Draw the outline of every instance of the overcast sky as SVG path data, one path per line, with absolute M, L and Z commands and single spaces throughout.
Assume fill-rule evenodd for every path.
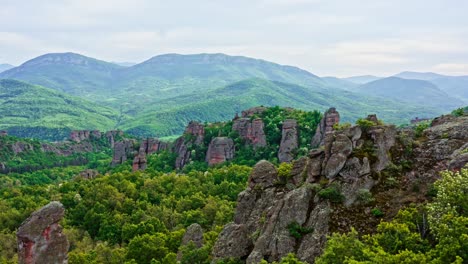
M 0 0 L 0 63 L 20 64 L 27 60 L 45 53 L 70 51 L 107 61 L 130 62 L 141 62 L 153 56 L 165 53 L 222 53 L 248 56 L 300 67 L 320 76 L 345 76 L 369 74 L 384 76 L 407 70 L 420 71 L 431 71 L 454 75 L 468 75 L 468 1 L 464 0 L 260 0 L 211 1 L 207 0 L 180 1 L 136 0 Z

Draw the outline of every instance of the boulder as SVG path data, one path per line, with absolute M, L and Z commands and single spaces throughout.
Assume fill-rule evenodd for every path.
M 17 232 L 19 263 L 24 264 L 59 264 L 68 262 L 68 255 L 69 243 L 66 237 L 62 232 L 62 228 L 58 222 L 63 218 L 65 210 L 62 204 L 58 202 L 52 202 L 33 213 L 32 213 L 30 217 L 22 223 Z
M 324 141 L 325 137 L 326 134 L 333 131 L 333 127 L 334 125 L 339 123 L 340 119 L 340 116 L 338 111 L 336 111 L 336 108 L 332 107 L 325 112 L 323 117 L 317 127 L 315 134 L 312 139 L 311 146 L 314 147 L 318 147 L 324 145 Z
M 234 143 L 232 139 L 225 137 L 215 137 L 211 141 L 206 154 L 206 161 L 210 166 L 213 165 L 228 161 L 234 158 Z
M 249 177 L 248 182 L 249 187 L 254 189 L 257 188 L 263 189 L 268 188 L 274 186 L 275 182 L 277 179 L 278 174 L 276 169 L 274 165 L 266 160 L 262 160 L 257 163 L 254 167 Z
M 94 179 L 99 173 L 98 171 L 90 169 L 86 169 L 86 170 L 81 171 L 79 174 L 80 177 L 84 179 Z
M 295 156 L 295 152 L 297 151 L 298 147 L 298 132 L 297 121 L 293 119 L 288 119 L 283 122 L 282 131 L 282 137 L 278 154 L 278 158 L 280 162 L 289 162 L 293 160 Z
M 202 144 L 204 138 L 205 132 L 203 124 L 193 121 L 190 121 L 188 125 L 185 130 L 184 134 L 188 135 L 192 135 L 195 136 L 195 140 L 194 143 L 198 145 Z
M 252 243 L 249 232 L 244 225 L 240 225 L 233 223 L 226 225 L 222 231 L 219 235 L 213 248 L 212 254 L 214 261 L 225 258 L 245 258 L 249 254 Z
M 329 157 L 324 161 L 323 172 L 324 176 L 330 179 L 334 178 L 338 174 L 345 164 L 349 155 L 351 154 L 353 148 L 353 144 L 351 140 L 343 133 L 335 134 L 328 134 L 326 140 L 327 144 L 325 147 L 326 157 Z
M 187 228 L 185 233 L 182 239 L 181 246 L 186 246 L 190 244 L 192 242 L 195 247 L 196 248 L 200 248 L 202 247 L 204 243 L 203 236 L 203 230 L 202 228 L 199 224 L 196 223 L 192 224 Z M 182 256 L 183 258 L 182 252 L 179 251 L 177 255 L 177 260 L 181 262 Z

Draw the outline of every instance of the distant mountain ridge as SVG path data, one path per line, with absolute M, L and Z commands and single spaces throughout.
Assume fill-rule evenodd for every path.
M 388 77 L 364 84 L 356 88 L 355 91 L 367 94 L 373 94 L 379 96 L 417 105 L 431 105 L 440 108 L 456 108 L 464 106 L 464 102 L 458 99 L 452 97 L 440 89 L 434 84 L 428 81 L 421 80 L 407 79 L 396 77 Z
M 8 64 L 0 64 L 0 73 L 15 67 L 15 66 Z
M 362 76 L 349 80 L 332 77 L 321 78 L 301 68 L 240 56 L 231 56 L 219 53 L 183 55 L 179 54 L 169 54 L 159 55 L 132 66 L 126 67 L 73 53 L 52 53 L 37 57 L 0 74 L 0 78 L 16 79 L 43 86 L 65 93 L 83 98 L 119 111 L 119 126 L 136 134 L 164 136 L 180 133 L 185 123 L 191 118 L 201 121 L 212 121 L 223 120 L 239 109 L 260 105 L 272 106 L 276 104 L 308 110 L 323 110 L 335 105 L 349 117 L 356 118 L 371 113 L 377 113 L 387 120 L 397 123 L 403 123 L 416 116 L 437 116 L 454 108 L 443 104 L 432 105 L 428 102 L 414 104 L 397 97 L 380 98 L 384 95 L 377 93 L 357 93 L 356 89 L 361 85 L 354 82 L 381 78 L 373 76 Z

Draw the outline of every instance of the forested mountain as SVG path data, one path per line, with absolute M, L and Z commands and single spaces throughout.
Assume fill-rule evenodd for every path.
M 361 86 L 352 82 L 362 82 L 380 78 L 373 76 L 365 76 L 355 77 L 345 80 L 332 77 L 320 78 L 311 73 L 296 67 L 279 65 L 271 62 L 239 56 L 230 56 L 223 54 L 201 54 L 189 55 L 169 54 L 157 56 L 136 65 L 125 67 L 73 53 L 54 53 L 38 57 L 0 74 L 0 78 L 11 78 L 26 81 L 32 84 L 37 84 L 109 107 L 119 112 L 119 122 L 113 121 L 118 127 L 139 136 L 155 135 L 160 136 L 169 136 L 181 133 L 185 123 L 193 119 L 201 121 L 219 121 L 231 116 L 240 109 L 256 106 L 256 105 L 293 107 L 306 110 L 325 109 L 331 106 L 335 106 L 342 110 L 348 120 L 353 120 L 368 113 L 376 113 L 388 122 L 403 124 L 417 116 L 432 116 L 441 114 L 461 105 L 457 99 L 449 97 L 431 84 L 417 84 L 413 81 L 400 79 L 385 79 Z M 462 79 L 455 81 L 451 80 L 452 86 L 457 86 L 460 93 L 465 93 Z M 109 127 L 109 121 L 103 121 L 103 124 L 95 128 Z M 99 114 L 90 119 L 89 124 L 95 124 Z M 408 96 L 393 96 L 404 91 Z M 84 127 L 81 126 L 69 127 L 76 130 Z M 45 122 L 43 127 L 50 127 L 49 123 Z M 70 121 L 70 125 L 75 125 L 77 121 Z M 5 123 L 3 127 L 14 127 Z M 30 130 L 32 136 L 38 133 Z M 414 87 L 419 91 L 413 93 Z M 53 115 L 50 119 L 57 120 Z M 420 99 L 426 96 L 430 99 Z
M 4 72 L 0 73 L 0 78 L 16 79 L 43 86 L 73 95 L 95 100 L 101 96 L 112 94 L 111 85 L 115 71 L 123 67 L 118 65 L 102 61 L 74 53 L 53 53 L 46 54 L 30 60 L 16 67 Z
M 118 118 L 118 113 L 114 110 L 110 108 L 101 106 L 94 103 L 47 88 L 15 80 L 4 79 L 0 81 L 0 129 L 5 130 L 9 130 L 10 134 L 14 134 L 20 136 L 36 136 L 49 139 L 63 139 L 63 135 L 59 130 L 82 129 L 94 129 L 109 130 L 116 126 Z

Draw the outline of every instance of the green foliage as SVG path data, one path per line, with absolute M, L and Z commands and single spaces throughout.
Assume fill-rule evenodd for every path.
M 364 129 L 367 129 L 373 126 L 378 125 L 374 122 L 366 119 L 359 118 L 356 122 L 357 125 Z
M 371 192 L 367 189 L 359 189 L 357 193 L 357 199 L 360 203 L 364 204 L 368 204 L 373 202 L 375 200 L 373 197 Z
M 283 179 L 287 179 L 291 177 L 291 171 L 293 166 L 292 163 L 288 163 L 284 162 L 278 166 L 278 177 L 282 178 Z
M 338 187 L 339 186 L 332 185 L 328 187 L 323 189 L 318 192 L 318 195 L 320 198 L 327 199 L 334 203 L 340 203 L 344 200 L 344 196 L 341 193 Z
M 424 121 L 417 123 L 417 124 L 414 128 L 415 132 L 415 136 L 417 137 L 421 137 L 425 129 L 429 128 L 431 122 L 429 121 Z
M 63 93 L 39 86 L 31 85 L 17 80 L 0 80 L 0 111 L 2 114 L 0 117 L 0 129 L 7 130 L 11 129 L 10 134 L 20 136 L 32 136 L 39 137 L 50 140 L 62 140 L 65 133 L 54 133 L 73 129 L 97 129 L 105 131 L 115 127 L 117 122 L 118 114 L 115 110 L 92 103 L 82 99 L 67 95 Z
M 147 171 L 133 173 L 129 171 L 114 172 L 89 180 L 79 178 L 58 184 L 54 182 L 45 184 L 21 182 L 22 174 L 11 174 L 8 181 L 3 181 L 0 187 L 0 230 L 4 230 L 4 234 L 12 234 L 24 220 L 35 210 L 53 200 L 61 201 L 67 209 L 63 225 L 71 244 L 69 257 L 71 263 L 122 263 L 126 261 L 130 263 L 173 263 L 186 227 L 193 223 L 198 223 L 204 227 L 206 247 L 199 249 L 186 249 L 186 257 L 191 260 L 198 259 L 203 263 L 209 262 L 209 254 L 221 227 L 232 220 L 234 209 L 238 194 L 244 189 L 251 167 L 232 165 L 218 168 L 211 168 L 206 171 L 192 171 L 187 174 L 164 173 Z M 12 248 L 9 242 L 13 237 L 0 235 L 0 251 L 3 256 L 14 255 L 16 246 Z M 74 168 L 55 168 L 53 172 L 68 175 L 74 174 L 65 170 Z
M 313 228 L 309 228 L 301 226 L 300 224 L 294 221 L 295 222 L 291 222 L 287 227 L 288 230 L 290 235 L 295 238 L 298 239 L 302 238 L 304 235 L 309 233 L 313 232 Z
M 384 216 L 384 213 L 378 208 L 374 208 L 371 210 L 371 214 L 376 217 L 380 217 Z
M 338 123 L 334 124 L 333 127 L 334 130 L 339 131 L 347 129 L 351 127 L 352 126 L 351 123 L 347 122 L 345 123 L 341 123 L 343 124 Z
M 464 107 L 466 108 L 459 108 L 455 110 L 454 110 L 450 113 L 454 116 L 458 117 L 462 116 L 465 112 L 467 112 L 468 107 Z

